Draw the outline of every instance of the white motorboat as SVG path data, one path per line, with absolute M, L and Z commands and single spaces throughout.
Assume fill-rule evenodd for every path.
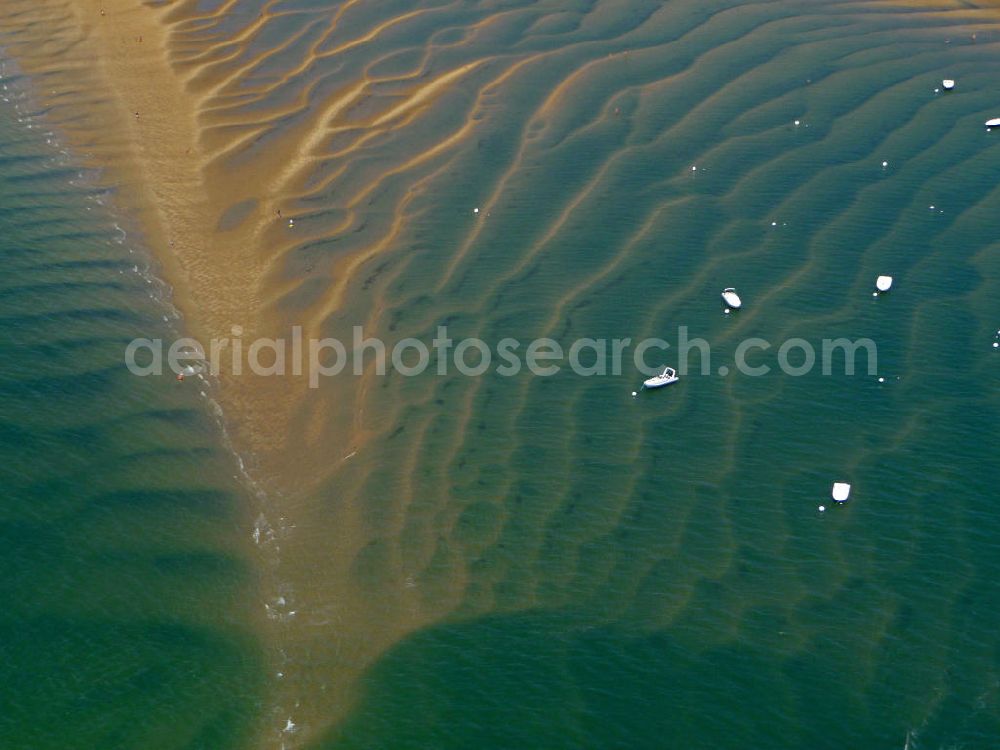
M 1000 116 L 987 121 L 985 124 L 987 128 L 1000 127 Z
M 739 309 L 742 305 L 742 301 L 734 288 L 725 288 L 721 294 L 722 299 L 729 308 L 734 309 Z
M 851 484 L 838 482 L 833 485 L 831 496 L 836 503 L 843 503 L 847 502 L 850 496 L 851 488 Z
M 954 80 L 950 79 L 944 79 L 942 82 L 942 86 L 944 89 L 949 91 L 954 89 L 956 84 Z
M 877 277 L 876 284 L 876 289 L 880 292 L 887 292 L 891 289 L 893 282 L 893 278 L 890 276 L 883 275 Z
M 649 389 L 662 387 L 674 383 L 679 379 L 675 370 L 669 366 L 664 368 L 662 372 L 658 375 L 645 380 L 643 384 L 645 388 Z

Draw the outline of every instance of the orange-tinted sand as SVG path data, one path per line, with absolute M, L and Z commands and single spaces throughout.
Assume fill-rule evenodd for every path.
M 191 2 L 159 8 L 126 0 L 17 0 L 5 6 L 0 23 L 7 51 L 37 83 L 36 97 L 53 107 L 49 118 L 85 161 L 103 168 L 106 182 L 117 189 L 117 206 L 163 266 L 190 333 L 202 341 L 230 336 L 233 325 L 243 328 L 243 340 L 287 334 L 291 325 L 302 325 L 306 336 L 320 336 L 365 261 L 391 246 L 406 222 L 404 210 L 377 218 L 379 236 L 325 260 L 318 279 L 311 262 L 294 277 L 283 267 L 293 247 L 341 233 L 355 236 L 382 183 L 396 175 L 430 173 L 441 168 L 449 149 L 471 136 L 474 127 L 459 112 L 448 132 L 426 129 L 404 150 L 396 145 L 390 168 L 349 176 L 350 153 L 425 116 L 440 96 L 475 73 L 486 61 L 478 58 L 425 74 L 418 59 L 368 73 L 382 61 L 363 60 L 352 83 L 319 93 L 294 81 L 318 63 L 335 60 L 424 11 L 379 21 L 335 44 L 327 41 L 353 2 L 344 3 L 298 65 L 266 84 L 250 84 L 250 105 L 287 85 L 288 100 L 249 112 L 230 109 L 240 77 L 283 49 L 253 46 L 255 34 L 272 16 L 268 10 L 224 42 L 197 33 L 203 22 Z M 359 552 L 370 540 L 362 522 L 338 515 L 334 539 L 309 539 L 310 529 L 330 530 L 330 518 L 310 500 L 310 491 L 365 445 L 363 410 L 353 408 L 372 381 L 349 381 L 333 397 L 308 391 L 305 379 L 232 377 L 224 370 L 220 397 L 237 450 L 253 463 L 252 473 L 269 491 L 268 512 L 261 514 L 256 532 L 263 554 L 263 586 L 272 626 L 274 688 L 271 707 L 263 717 L 262 744 L 302 743 L 342 716 L 351 704 L 353 678 L 400 637 L 453 606 L 446 591 L 427 610 L 417 603 L 427 594 L 369 591 L 352 579 Z M 311 223 L 308 212 L 327 210 L 322 204 L 304 209 L 300 199 L 339 180 L 351 185 L 351 193 L 337 201 L 335 218 Z M 296 732 L 283 731 L 293 715 Z M 280 138 L 267 137 L 281 123 Z M 216 17 L 235 6 L 225 2 Z
M 532 29 L 542 38 L 575 28 L 566 14 L 519 9 L 479 12 L 447 25 L 449 6 L 418 8 L 390 17 L 355 2 L 345 2 L 273 41 L 263 36 L 277 23 L 296 16 L 272 1 L 255 6 L 235 2 L 197 3 L 137 3 L 125 0 L 10 0 L 2 20 L 8 52 L 29 72 L 45 79 L 36 87 L 44 100 L 51 92 L 54 120 L 83 154 L 107 169 L 107 181 L 119 187 L 119 202 L 163 265 L 191 332 L 202 341 L 229 336 L 233 325 L 243 328 L 243 340 L 288 334 L 292 325 L 303 325 L 305 336 L 323 337 L 380 255 L 398 254 L 411 235 L 425 189 L 454 170 L 480 135 L 484 109 L 497 107 L 496 98 L 529 85 L 550 66 L 559 72 L 537 86 L 542 96 L 518 152 L 483 203 L 483 219 L 524 168 L 531 143 L 558 143 L 577 99 L 610 77 L 631 75 L 656 59 L 657 46 L 648 47 L 657 26 L 672 23 L 670 7 L 652 14 L 645 27 L 603 44 L 592 42 L 579 61 L 566 64 L 566 49 L 554 43 L 537 49 L 488 47 L 487 39 L 534 15 Z M 270 382 L 247 376 L 226 379 L 223 398 L 239 446 L 284 490 L 306 491 L 324 479 L 329 457 L 313 450 L 334 440 L 353 450 L 367 440 L 368 430 L 351 407 L 313 410 L 303 377 Z M 490 222 L 476 222 L 447 259 L 432 289 L 438 292 L 455 282 Z M 512 266 L 511 278 L 525 270 L 589 196 L 586 185 Z M 371 382 L 338 384 L 336 397 L 341 404 L 361 402 Z M 351 321 L 378 325 L 380 304 L 374 300 Z M 647 81 L 634 91 L 641 97 L 682 80 Z M 593 12 L 593 23 L 614 25 L 614 10 Z M 393 35 L 415 30 L 429 40 L 414 45 Z M 982 11 L 946 9 L 974 21 Z M 612 119 L 607 103 L 589 116 Z M 591 185 L 597 186 L 608 175 L 596 172 Z
M 241 325 L 244 339 L 286 335 L 295 324 L 308 336 L 350 336 L 350 326 L 363 323 L 372 335 L 425 334 L 446 316 L 467 336 L 498 320 L 494 290 L 525 278 L 583 216 L 599 212 L 620 165 L 672 157 L 670 143 L 721 125 L 711 106 L 739 99 L 742 69 L 725 68 L 758 41 L 787 33 L 769 28 L 771 9 L 756 6 L 700 17 L 687 5 L 644 3 L 635 19 L 618 3 L 598 3 L 590 13 L 563 11 L 542 4 L 417 7 L 386 17 L 379 3 L 348 0 L 321 14 L 285 10 L 276 2 L 139 3 L 134 0 L 6 0 L 0 13 L 0 36 L 9 54 L 34 78 L 54 126 L 118 188 L 118 205 L 159 259 L 192 334 L 205 342 Z M 523 420 L 529 385 L 511 385 L 504 403 L 483 403 L 481 380 L 456 385 L 376 377 L 370 368 L 364 377 L 338 379 L 313 392 L 301 378 L 232 377 L 223 371 L 220 397 L 234 441 L 268 495 L 258 534 L 274 652 L 273 706 L 264 717 L 263 747 L 303 744 L 342 718 L 352 705 L 355 678 L 404 635 L 455 612 L 478 613 L 531 606 L 535 585 L 505 585 L 505 575 L 545 562 L 544 518 L 522 530 L 532 554 L 477 568 L 481 553 L 499 539 L 514 509 L 501 508 L 471 541 L 455 533 L 467 509 L 452 502 L 468 484 L 511 490 L 505 467 L 519 446 L 483 458 L 466 445 L 484 425 L 513 433 Z M 513 300 L 541 333 L 554 334 L 569 314 L 626 269 L 641 274 L 637 258 L 691 197 L 668 195 L 594 265 L 564 263 L 567 277 L 551 297 Z M 581 164 L 551 191 L 553 206 L 540 226 L 512 227 L 501 218 L 532 198 L 539 163 L 578 138 Z M 951 13 L 955 36 L 973 34 L 984 12 L 955 3 L 929 3 L 929 13 Z M 670 95 L 707 87 L 688 117 L 670 109 Z M 710 264 L 688 286 L 671 290 L 646 317 L 650 321 L 714 270 Z M 768 294 L 777 295 L 812 269 L 807 264 L 775 282 Z M 581 534 L 587 542 L 612 531 L 614 518 Z M 731 331 L 749 331 L 755 312 L 750 308 Z M 409 277 L 415 258 L 429 257 L 420 278 Z M 674 53 L 681 62 L 665 74 L 659 67 Z M 569 457 L 552 475 L 576 471 Z M 299 728 L 282 733 L 289 717 Z

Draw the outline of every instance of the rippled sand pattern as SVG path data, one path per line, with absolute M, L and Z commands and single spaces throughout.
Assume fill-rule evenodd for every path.
M 248 516 L 230 454 L 220 445 L 218 428 L 204 408 L 204 393 L 163 380 L 136 381 L 121 367 L 121 347 L 135 335 L 167 334 L 175 321 L 162 284 L 149 273 L 149 260 L 108 213 L 109 193 L 69 155 L 26 91 L 24 79 L 3 60 L 0 69 L 0 511 L 0 747 L 45 750 L 91 747 L 244 747 L 253 734 L 266 666 L 257 642 L 256 572 L 250 543 L 240 531 Z
M 406 634 L 441 621 L 540 609 L 571 609 L 591 624 L 623 623 L 643 633 L 664 630 L 693 650 L 751 640 L 793 663 L 833 640 L 840 659 L 868 665 L 853 676 L 876 691 L 899 621 L 926 618 L 928 630 L 962 591 L 985 586 L 989 570 L 951 560 L 927 571 L 925 536 L 959 544 L 997 477 L 995 463 L 975 475 L 949 472 L 953 441 L 974 435 L 996 444 L 996 377 L 987 342 L 995 327 L 999 147 L 981 123 L 1000 114 L 1000 32 L 995 11 L 968 3 L 644 1 L 346 2 L 219 0 L 148 5 L 129 14 L 129 35 L 155 27 L 186 109 L 177 112 L 191 214 L 176 202 L 160 206 L 161 244 L 174 234 L 194 325 L 218 334 L 234 323 L 274 336 L 302 324 L 308 335 L 350 339 L 353 324 L 391 342 L 414 336 L 428 342 L 443 323 L 454 338 L 674 337 L 679 323 L 713 342 L 716 364 L 728 361 L 741 338 L 870 336 L 881 343 L 881 371 L 898 380 L 881 389 L 871 378 L 691 378 L 661 397 L 629 399 L 638 378 L 421 377 L 338 377 L 310 392 L 303 380 L 223 383 L 236 432 L 271 492 L 272 514 L 260 521 L 282 580 L 272 611 L 281 663 L 276 669 L 269 746 L 309 744 L 353 708 L 358 676 Z M 915 727 L 928 716 L 948 644 L 924 643 L 906 658 L 917 689 L 900 713 Z M 10 0 L 4 10 L 15 22 L 65 24 L 87 4 L 39 3 Z M 924 602 L 870 594 L 877 612 L 856 608 L 855 596 L 889 576 L 926 580 Z M 833 480 L 848 475 L 865 502 L 820 520 L 815 511 Z M 940 493 L 963 497 L 943 538 L 936 519 L 913 520 Z M 721 316 L 717 291 L 735 283 L 749 302 L 739 316 Z M 873 302 L 869 285 L 888 268 L 901 283 L 894 295 Z M 996 706 L 995 669 L 969 677 L 975 683 Z M 915 524 L 896 539 L 889 506 Z M 961 83 L 950 95 L 935 90 L 946 75 Z M 828 608 L 841 613 L 835 634 L 823 622 Z

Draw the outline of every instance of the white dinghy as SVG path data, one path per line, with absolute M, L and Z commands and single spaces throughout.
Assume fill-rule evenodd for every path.
M 876 282 L 876 289 L 881 293 L 887 292 L 891 289 L 893 282 L 893 276 L 882 275 L 877 277 Z
M 643 384 L 645 388 L 651 389 L 658 388 L 677 382 L 679 379 L 675 370 L 669 366 L 664 368 L 660 374 L 645 380 Z
M 986 121 L 985 126 L 989 129 L 995 127 L 1000 127 L 1000 117 Z
M 838 482 L 833 484 L 832 493 L 832 499 L 838 503 L 844 503 L 848 501 L 851 490 L 851 485 L 847 483 L 842 483 Z
M 740 309 L 742 305 L 741 299 L 734 288 L 725 288 L 721 294 L 722 299 L 729 309 Z
M 942 82 L 942 86 L 944 90 L 949 91 L 954 89 L 956 84 L 954 80 L 950 79 L 944 79 Z

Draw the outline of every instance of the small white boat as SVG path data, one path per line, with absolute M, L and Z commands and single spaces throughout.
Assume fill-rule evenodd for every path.
M 987 121 L 985 124 L 987 128 L 1000 127 L 1000 116 Z
M 650 378 L 644 381 L 643 386 L 650 389 L 662 387 L 674 383 L 679 379 L 675 370 L 669 366 L 664 368 L 662 372 L 658 375 Z
M 738 309 L 742 307 L 742 301 L 734 288 L 725 288 L 721 294 L 722 299 L 729 308 Z
M 944 79 L 942 82 L 942 86 L 944 89 L 949 91 L 955 88 L 955 81 L 951 79 Z
M 846 503 L 849 498 L 851 490 L 851 485 L 847 483 L 842 483 L 838 482 L 833 484 L 832 493 L 832 499 L 838 503 Z
M 880 292 L 887 292 L 891 289 L 893 282 L 893 277 L 884 275 L 877 277 L 876 284 L 876 289 Z

